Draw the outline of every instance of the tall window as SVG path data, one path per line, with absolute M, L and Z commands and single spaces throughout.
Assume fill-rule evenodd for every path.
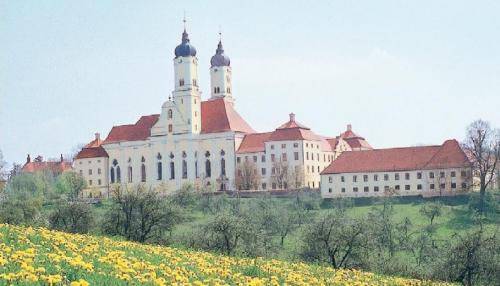
M 176 179 L 175 178 L 175 165 L 173 161 L 171 162 L 170 163 L 170 180 Z
M 128 175 L 127 173 L 128 177 L 128 182 L 131 183 L 132 183 L 132 177 L 133 173 L 132 172 L 133 170 L 131 166 L 129 166 L 128 169 Z
M 195 161 L 195 177 L 198 178 L 199 177 L 198 170 L 198 161 Z
M 182 177 L 183 179 L 187 179 L 187 164 L 186 160 L 183 160 L 182 163 Z
M 172 119 L 173 117 L 173 113 L 172 109 L 169 109 L 168 112 L 168 119 Z
M 115 183 L 115 172 L 114 167 L 111 167 L 110 172 L 110 177 L 111 183 Z
M 116 179 L 117 183 L 120 183 L 121 181 L 121 171 L 119 166 L 117 166 L 116 169 Z
M 179 86 L 184 86 L 184 79 L 180 79 L 179 82 Z
M 157 162 L 157 180 L 162 180 L 162 162 Z
M 142 162 L 141 167 L 141 182 L 146 182 L 146 172 L 145 159 L 146 158 L 142 157 L 141 162 Z
M 205 163 L 205 171 L 206 177 L 209 177 L 207 178 L 211 177 L 211 164 L 209 159 L 207 159 Z
M 226 175 L 226 171 L 225 160 L 223 157 L 221 160 L 221 176 L 225 176 Z
M 168 132 L 171 133 L 173 132 L 173 129 L 172 124 L 169 124 L 168 127 Z

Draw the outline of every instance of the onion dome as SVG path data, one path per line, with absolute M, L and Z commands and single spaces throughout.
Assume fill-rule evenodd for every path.
M 216 50 L 216 54 L 213 56 L 212 57 L 210 62 L 212 67 L 229 66 L 230 66 L 230 60 L 228 56 L 224 54 L 224 51 L 221 40 L 220 42 L 219 40 L 218 46 Z
M 184 28 L 184 31 L 182 35 L 182 43 L 175 48 L 175 58 L 179 57 L 196 56 L 196 50 L 194 46 L 190 44 L 190 40 L 189 39 L 188 34 Z

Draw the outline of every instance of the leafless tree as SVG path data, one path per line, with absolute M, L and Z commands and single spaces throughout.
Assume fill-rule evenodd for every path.
M 470 124 L 467 129 L 467 135 L 463 147 L 465 151 L 471 159 L 473 172 L 474 176 L 478 178 L 479 182 L 480 199 L 478 211 L 482 214 L 484 210 L 485 201 L 484 203 L 486 191 L 493 181 L 498 170 L 498 166 L 500 158 L 500 131 L 497 129 L 493 129 L 488 122 L 481 120 L 477 120 Z
M 237 167 L 235 183 L 237 188 L 243 190 L 254 190 L 259 188 L 259 184 L 261 177 L 254 162 L 245 160 L 244 162 L 238 164 Z
M 271 179 L 271 183 L 276 185 L 278 189 L 288 189 L 290 185 L 290 179 L 292 174 L 287 161 L 280 160 L 276 160 L 278 161 L 273 162 L 272 166 Z

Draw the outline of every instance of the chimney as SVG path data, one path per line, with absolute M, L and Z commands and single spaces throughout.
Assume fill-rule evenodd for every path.
M 351 124 L 347 124 L 347 131 L 351 131 L 352 129 L 352 125 Z
M 100 139 L 100 133 L 95 133 L 95 137 L 96 141 L 99 141 Z
M 295 115 L 293 112 L 289 114 L 289 118 L 290 122 L 294 122 L 295 120 Z
M 60 162 L 63 162 L 64 161 L 63 156 L 64 155 L 60 154 Z
M 26 163 L 30 163 L 31 162 L 31 158 L 29 153 L 27 156 Z

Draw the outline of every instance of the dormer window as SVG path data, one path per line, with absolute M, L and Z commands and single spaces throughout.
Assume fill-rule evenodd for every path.
M 184 86 L 184 79 L 180 79 L 179 82 L 179 86 Z

